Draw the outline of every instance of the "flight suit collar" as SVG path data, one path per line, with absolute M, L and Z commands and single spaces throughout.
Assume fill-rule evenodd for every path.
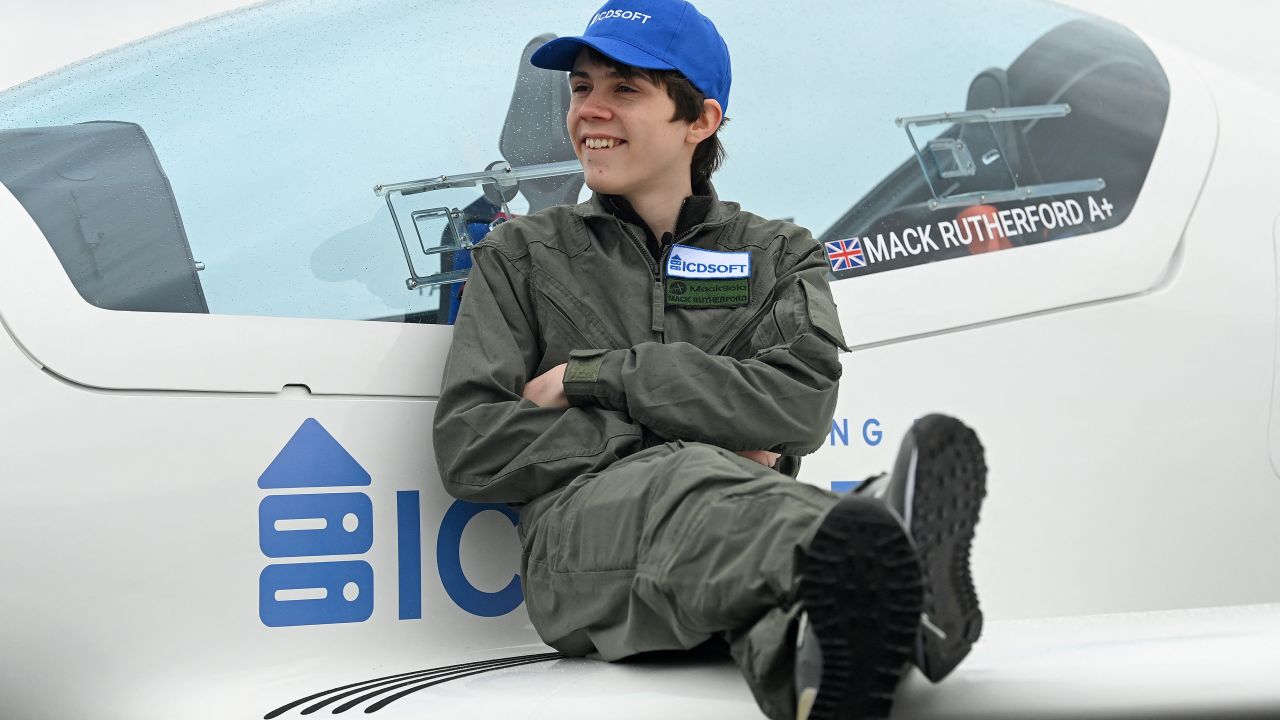
M 677 224 L 677 236 L 700 225 L 721 225 L 731 220 L 738 214 L 740 207 L 739 203 L 720 201 L 711 181 L 703 181 L 694 186 L 694 193 L 683 201 Z M 617 218 L 647 231 L 647 227 L 627 201 L 620 196 L 593 193 L 590 199 L 572 207 L 572 212 L 582 217 Z
M 678 214 L 674 235 L 678 237 L 692 227 L 705 219 L 713 201 L 713 197 L 708 181 L 702 181 L 695 184 L 692 194 L 683 200 Z M 651 230 L 625 197 L 620 195 L 602 195 L 603 203 L 613 214 L 621 219 L 645 230 L 651 251 L 658 246 Z

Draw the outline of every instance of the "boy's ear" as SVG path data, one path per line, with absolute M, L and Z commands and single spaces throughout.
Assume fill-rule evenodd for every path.
M 703 103 L 702 114 L 689 126 L 688 138 L 696 144 L 712 136 L 719 127 L 723 119 L 723 111 L 717 100 L 707 98 Z

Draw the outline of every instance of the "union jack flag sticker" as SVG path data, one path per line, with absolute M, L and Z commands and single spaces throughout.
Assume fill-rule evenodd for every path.
M 823 243 L 833 272 L 862 268 L 866 267 L 866 261 L 860 239 L 843 239 Z

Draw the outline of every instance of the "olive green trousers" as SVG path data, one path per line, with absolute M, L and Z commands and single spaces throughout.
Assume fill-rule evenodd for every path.
M 544 641 L 565 654 L 615 660 L 646 651 L 691 649 L 715 637 L 724 638 L 763 711 L 776 720 L 791 718 L 794 712 L 792 661 L 797 607 L 794 598 L 797 558 L 838 496 L 806 484 L 723 449 L 699 443 L 675 442 L 650 448 L 619 461 L 602 472 L 585 475 L 521 508 L 522 582 L 530 619 Z

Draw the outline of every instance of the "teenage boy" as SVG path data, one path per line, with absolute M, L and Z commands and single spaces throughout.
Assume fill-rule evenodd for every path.
M 828 261 L 809 232 L 794 224 L 763 219 L 717 197 L 709 179 L 724 157 L 717 135 L 729 103 L 729 51 L 711 21 L 681 0 L 613 0 L 593 16 L 583 36 L 554 39 L 532 55 L 535 66 L 568 72 L 573 96 L 566 123 L 593 197 L 582 205 L 557 207 L 504 223 L 472 251 L 474 265 L 457 322 L 435 423 L 435 448 L 445 486 L 455 497 L 519 506 L 523 588 L 531 621 L 545 642 L 565 653 L 614 660 L 645 651 L 692 648 L 716 636 L 725 639 L 762 709 L 772 718 L 886 717 L 896 684 L 909 660 L 935 682 L 954 668 L 977 638 L 982 622 L 969 574 L 968 551 L 986 479 L 981 447 L 972 431 L 950 418 L 929 415 L 907 434 L 893 472 L 844 497 L 795 481 L 799 458 L 823 444 L 834 412 L 844 340 L 827 281 Z

